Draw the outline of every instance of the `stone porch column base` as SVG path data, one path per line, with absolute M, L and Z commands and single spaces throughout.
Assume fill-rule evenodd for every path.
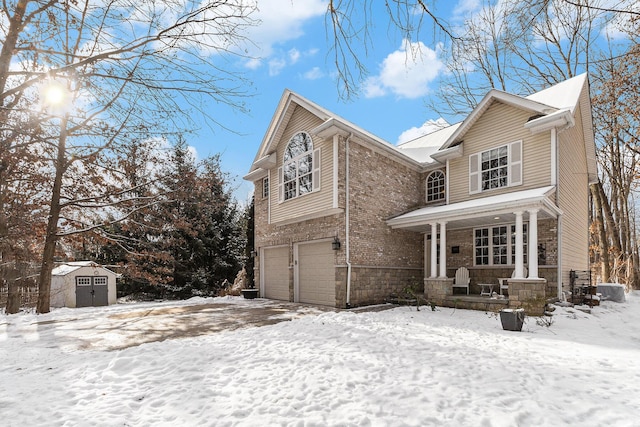
M 442 306 L 446 297 L 452 295 L 454 278 L 424 278 L 424 295 L 426 300 L 431 303 Z
M 546 303 L 546 288 L 547 280 L 542 278 L 538 279 L 522 279 L 510 278 L 508 281 L 508 296 L 510 308 L 524 308 L 527 315 L 534 316 L 540 316 L 544 314 L 544 310 Z

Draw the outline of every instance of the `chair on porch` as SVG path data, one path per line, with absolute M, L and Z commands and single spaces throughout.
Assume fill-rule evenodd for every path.
M 503 295 L 503 290 L 508 290 L 508 278 L 500 278 L 498 279 L 499 283 L 499 291 L 500 295 Z M 523 273 L 525 277 L 529 274 L 526 267 L 523 268 Z M 515 277 L 515 271 L 514 269 L 511 275 L 511 279 Z
M 465 267 L 461 267 L 456 270 L 453 286 L 455 288 L 465 288 L 467 296 L 469 293 L 469 286 L 470 282 L 469 273 L 468 269 Z

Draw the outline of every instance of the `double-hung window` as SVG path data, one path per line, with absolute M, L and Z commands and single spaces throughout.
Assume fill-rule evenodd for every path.
M 482 152 L 470 155 L 469 160 L 469 190 L 470 194 L 496 189 L 518 185 L 522 185 L 522 141 L 517 141 Z
M 309 134 L 305 132 L 299 132 L 290 139 L 285 149 L 283 160 L 283 165 L 278 169 L 279 181 L 279 200 L 284 201 L 296 198 L 320 189 L 320 149 L 314 150 L 312 140 Z
M 474 230 L 474 259 L 475 265 L 514 265 L 516 248 L 515 244 L 516 238 L 515 225 L 502 225 L 484 228 L 479 228 Z M 524 263 L 527 263 L 527 224 L 523 224 L 523 243 Z

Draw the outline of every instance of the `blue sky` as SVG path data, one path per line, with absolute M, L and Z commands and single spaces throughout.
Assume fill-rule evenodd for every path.
M 427 17 L 419 39 L 407 40 L 390 24 L 382 1 L 373 1 L 368 27 L 371 43 L 365 51 L 357 41 L 352 45 L 358 49 L 360 59 L 369 71 L 368 77 L 362 84 L 357 98 L 347 101 L 340 98 L 335 77 L 336 73 L 331 52 L 331 30 L 326 27 L 327 0 L 257 0 L 260 10 L 252 17 L 260 20 L 261 24 L 250 29 L 247 36 L 252 42 L 247 48 L 252 60 L 237 60 L 230 71 L 242 73 L 253 84 L 249 90 L 252 96 L 247 99 L 248 114 L 243 114 L 222 105 L 213 106 L 208 113 L 236 133 L 203 124 L 200 134 L 188 140 L 200 158 L 220 153 L 223 170 L 231 175 L 235 196 L 241 202 L 247 201 L 253 190 L 253 184 L 241 179 L 248 171 L 284 90 L 289 89 L 333 112 L 393 144 L 419 136 L 421 127 L 431 121 L 439 120 L 439 116 L 427 108 L 426 101 L 437 90 L 439 81 L 447 72 L 441 42 L 446 39 L 435 31 Z M 431 10 L 454 29 L 479 10 L 487 0 L 432 1 L 438 9 Z M 605 20 L 608 37 L 619 38 L 614 30 L 615 24 Z M 447 117 L 451 124 L 462 117 Z M 363 22 L 359 16 L 351 16 L 355 21 Z
M 361 58 L 369 69 L 369 79 L 363 83 L 359 97 L 350 101 L 340 100 L 336 84 L 335 71 L 329 51 L 331 41 L 328 37 L 325 22 L 326 0 L 270 0 L 259 2 L 260 10 L 256 17 L 262 21 L 261 26 L 251 29 L 248 35 L 256 45 L 249 53 L 259 59 L 235 63 L 237 70 L 253 83 L 253 96 L 246 101 L 250 111 L 246 115 L 218 105 L 208 113 L 239 134 L 203 125 L 199 135 L 188 139 L 200 157 L 221 153 L 222 169 L 232 175 L 236 198 L 241 202 L 246 201 L 253 189 L 253 185 L 241 179 L 247 173 L 268 126 L 283 91 L 288 88 L 392 143 L 396 143 L 400 135 L 407 130 L 420 127 L 426 120 L 439 118 L 425 109 L 425 96 L 436 87 L 437 78 L 444 68 L 437 57 L 438 41 L 423 39 L 412 43 L 422 43 L 421 49 L 422 59 L 407 68 L 406 50 L 417 46 L 403 40 L 402 35 L 390 28 L 384 12 L 373 10 L 371 32 L 373 47 Z

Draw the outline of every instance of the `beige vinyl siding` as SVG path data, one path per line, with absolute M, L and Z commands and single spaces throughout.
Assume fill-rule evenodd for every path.
M 279 183 L 278 168 L 282 166 L 285 148 L 291 137 L 298 132 L 304 131 L 308 132 L 323 122 L 319 118 L 300 107 L 296 108 L 277 146 L 277 165 L 271 169 L 270 190 L 271 223 L 276 223 L 293 220 L 299 217 L 306 217 L 332 208 L 333 196 L 333 139 L 325 140 L 312 135 L 313 149 L 320 149 L 320 180 L 321 184 L 320 190 L 282 202 L 278 201 L 279 189 Z
M 582 127 L 580 111 L 576 111 L 575 117 L 576 121 L 575 126 L 560 133 L 558 138 L 559 150 L 559 180 L 558 203 L 563 212 L 562 227 L 562 281 L 566 287 L 569 283 L 569 273 L 570 269 L 579 270 L 585 270 L 589 268 L 588 252 L 589 238 L 588 231 L 589 193 L 585 147 L 582 137 Z
M 449 203 L 454 203 L 462 201 L 550 185 L 551 175 L 551 165 L 550 132 L 533 134 L 523 126 L 529 119 L 533 113 L 504 104 L 495 101 L 483 114 L 464 136 L 463 148 L 465 152 L 461 158 L 451 160 L 449 167 Z M 469 194 L 469 156 L 478 153 L 515 142 L 522 141 L 523 170 L 522 185 L 508 187 L 481 192 L 474 194 Z

